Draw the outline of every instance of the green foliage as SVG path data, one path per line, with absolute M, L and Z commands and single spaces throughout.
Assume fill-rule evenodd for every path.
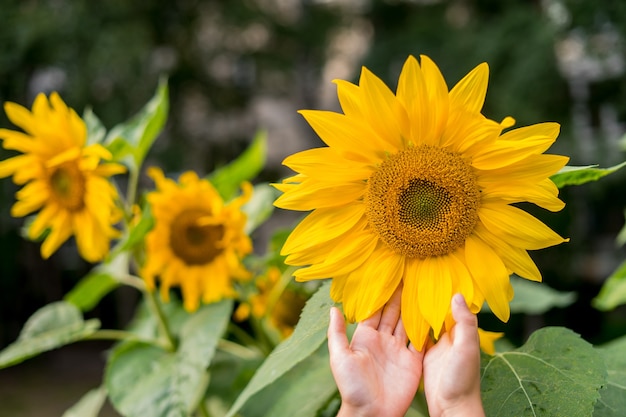
M 86 338 L 94 333 L 100 326 L 100 321 L 96 319 L 84 320 L 79 309 L 73 305 L 65 302 L 56 302 L 47 305 L 36 311 L 26 322 L 17 340 L 0 352 L 0 369 L 14 365 L 39 354 Z
M 333 304 L 329 295 L 330 283 L 325 283 L 311 298 L 306 305 L 296 328 L 292 336 L 277 347 L 260 367 L 227 414 L 228 417 L 233 417 L 248 402 L 252 400 L 253 396 L 274 382 L 280 377 L 288 372 L 315 352 L 324 343 L 329 320 L 328 316 L 330 308 Z
M 219 340 L 224 333 L 232 311 L 232 301 L 223 301 L 203 306 L 197 313 L 185 317 L 177 331 L 178 345 L 175 351 L 169 351 L 160 347 L 140 342 L 124 342 L 114 349 L 108 362 L 105 377 L 105 383 L 111 402 L 119 412 L 126 416 L 188 416 L 196 408 L 202 397 L 209 381 L 207 370 L 217 347 Z M 174 311 L 179 316 L 183 314 L 179 305 Z
M 219 192 L 223 199 L 227 201 L 232 198 L 240 187 L 242 182 L 250 181 L 258 175 L 265 165 L 267 148 L 267 133 L 264 131 L 258 131 L 252 142 L 245 151 L 229 164 L 214 171 L 208 178 L 213 185 Z
M 61 417 L 97 417 L 107 398 L 107 393 L 105 388 L 102 386 L 91 390 L 84 395 L 79 402 L 78 402 L 64 413 Z
M 590 182 L 596 181 L 619 170 L 625 166 L 626 166 L 626 161 L 617 165 L 607 168 L 598 168 L 592 165 L 588 166 L 567 166 L 563 168 L 556 174 L 551 177 L 552 181 L 560 188 L 573 185 L 581 185 Z
M 606 383 L 607 373 L 603 358 L 590 344 L 568 329 L 556 327 L 541 329 L 535 332 L 523 346 L 511 352 L 497 353 L 491 357 L 484 357 L 481 366 L 481 386 L 485 411 L 488 416 L 590 416 L 599 397 L 599 390 Z
M 137 172 L 141 166 L 146 155 L 165 124 L 169 108 L 168 91 L 168 87 L 166 79 L 162 79 L 156 93 L 150 101 L 141 109 L 139 113 L 129 120 L 114 127 L 109 131 L 104 141 L 105 145 L 113 155 L 113 160 L 125 163 L 133 172 Z
M 117 278 L 127 275 L 128 253 L 123 252 L 98 265 L 78 282 L 79 283 L 70 291 L 64 297 L 65 301 L 73 304 L 84 312 L 89 311 L 95 307 L 103 297 L 121 285 L 121 281 Z
M 293 416 L 306 417 L 316 417 L 324 406 L 336 393 L 337 389 L 330 369 L 328 351 L 327 346 L 324 344 L 316 350 L 268 385 L 252 396 L 241 409 L 239 414 L 245 417 L 289 417 Z
M 606 385 L 600 390 L 601 398 L 597 403 L 593 415 L 595 417 L 622 417 L 626 408 L 626 337 L 622 337 L 598 348 L 597 350 L 604 360 L 608 371 L 608 379 Z
M 599 293 L 592 301 L 592 305 L 596 308 L 603 311 L 611 310 L 622 304 L 626 304 L 626 260 L 609 276 L 603 285 Z
M 247 214 L 247 223 L 244 231 L 249 234 L 266 221 L 270 217 L 274 210 L 274 206 L 273 203 L 277 197 L 278 191 L 273 187 L 266 183 L 264 183 L 255 185 L 251 200 L 242 207 L 242 210 Z
M 513 275 L 511 278 L 511 284 L 514 290 L 514 297 L 510 304 L 511 313 L 541 314 L 546 312 L 553 308 L 561 308 L 566 307 L 574 302 L 577 295 L 573 292 L 561 292 L 553 289 L 544 284 L 531 281 Z M 486 303 L 481 310 L 486 311 L 490 311 L 489 307 Z

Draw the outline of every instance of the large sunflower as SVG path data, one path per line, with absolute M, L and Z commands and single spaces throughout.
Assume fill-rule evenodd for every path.
M 180 175 L 179 184 L 165 177 L 159 168 L 151 168 L 148 173 L 155 181 L 157 189 L 147 195 L 155 221 L 154 229 L 146 236 L 147 261 L 141 273 L 150 289 L 155 288 L 155 278 L 159 276 L 162 299 L 168 301 L 170 287 L 181 286 L 185 309 L 193 312 L 198 308 L 200 297 L 205 304 L 236 295 L 232 279 L 247 279 L 250 275 L 241 262 L 242 258 L 252 251 L 251 239 L 243 232 L 247 217 L 240 208 L 251 197 L 252 186 L 244 182 L 242 195 L 226 204 L 208 180 L 200 179 L 192 170 Z
M 284 163 L 298 173 L 277 186 L 283 193 L 275 203 L 279 208 L 312 212 L 293 230 L 282 250 L 288 264 L 307 267 L 295 271 L 297 281 L 332 278 L 331 297 L 341 303 L 349 320 L 361 321 L 383 306 L 399 285 L 403 284 L 402 317 L 412 343 L 420 349 L 431 330 L 436 339 L 443 329 L 453 326 L 450 304 L 453 293 L 461 292 L 476 313 L 485 300 L 500 320 L 507 321 L 510 315 L 509 302 L 514 295 L 508 277 L 512 272 L 531 280 L 540 281 L 542 276 L 527 252 L 566 241 L 537 219 L 513 204 L 528 201 L 554 212 L 565 206 L 558 198 L 558 189 L 549 178 L 567 163 L 568 157 L 543 154 L 556 139 L 560 127 L 555 123 L 544 123 L 502 132 L 513 125 L 513 119 L 507 118 L 500 124 L 481 115 L 488 82 L 488 66 L 484 63 L 478 66 L 449 91 L 437 66 L 427 56 L 421 56 L 421 65 L 411 56 L 403 66 L 395 94 L 378 78 L 364 67 L 358 86 L 342 80 L 336 82 L 343 114 L 325 111 L 300 111 L 327 146 L 300 152 L 285 159 Z
M 53 92 L 49 99 L 43 94 L 39 94 L 33 103 L 32 112 L 18 104 L 9 102 L 4 105 L 8 118 L 25 132 L 0 129 L 0 138 L 5 149 L 16 150 L 22 154 L 0 162 L 0 177 L 13 176 L 13 181 L 19 185 L 26 184 L 16 193 L 17 201 L 11 209 L 11 216 L 21 217 L 40 210 L 28 229 L 28 236 L 32 239 L 39 238 L 45 231 L 49 231 L 41 247 L 41 256 L 47 258 L 59 248 L 70 236 L 74 234 L 81 257 L 91 262 L 100 261 L 108 253 L 110 240 L 120 234 L 112 225 L 121 219 L 121 211 L 116 205 L 118 198 L 117 191 L 107 177 L 125 171 L 124 167 L 117 164 L 100 162 L 111 158 L 111 154 L 99 144 L 86 145 L 87 131 L 84 121 Z

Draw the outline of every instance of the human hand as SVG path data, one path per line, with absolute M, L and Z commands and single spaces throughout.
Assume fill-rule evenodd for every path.
M 363 417 L 367 416 L 380 417 L 403 417 L 415 395 L 421 378 L 423 353 L 418 351 L 410 344 L 407 348 L 408 338 L 400 316 L 401 289 L 399 287 L 384 307 L 369 318 L 358 324 L 350 343 L 346 336 L 346 328 L 342 313 L 335 307 L 331 308 L 328 335 L 328 343 L 331 369 L 341 395 L 342 403 L 337 417 Z
M 423 362 L 424 386 L 430 417 L 452 416 L 459 417 L 484 417 L 480 389 L 480 356 L 479 339 L 477 329 L 477 317 L 469 311 L 462 295 L 456 293 L 451 302 L 452 313 L 456 323 L 450 331 L 442 335 L 436 344 L 431 344 L 427 347 Z

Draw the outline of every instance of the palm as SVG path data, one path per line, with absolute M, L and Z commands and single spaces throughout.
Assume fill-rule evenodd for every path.
M 329 328 L 329 346 L 331 350 L 331 363 L 334 375 L 343 400 L 348 406 L 368 409 L 370 415 L 402 416 L 410 404 L 417 390 L 421 376 L 423 354 L 417 351 L 411 346 L 407 348 L 408 339 L 400 318 L 399 305 L 399 292 L 396 292 L 384 309 L 358 325 L 349 345 L 345 336 L 345 323 L 335 315 Z M 355 379 L 360 384 L 355 384 Z

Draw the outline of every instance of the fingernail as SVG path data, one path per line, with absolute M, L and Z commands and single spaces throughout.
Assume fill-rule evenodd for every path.
M 456 304 L 461 305 L 466 305 L 463 295 L 459 293 L 458 293 L 454 295 L 453 300 Z

